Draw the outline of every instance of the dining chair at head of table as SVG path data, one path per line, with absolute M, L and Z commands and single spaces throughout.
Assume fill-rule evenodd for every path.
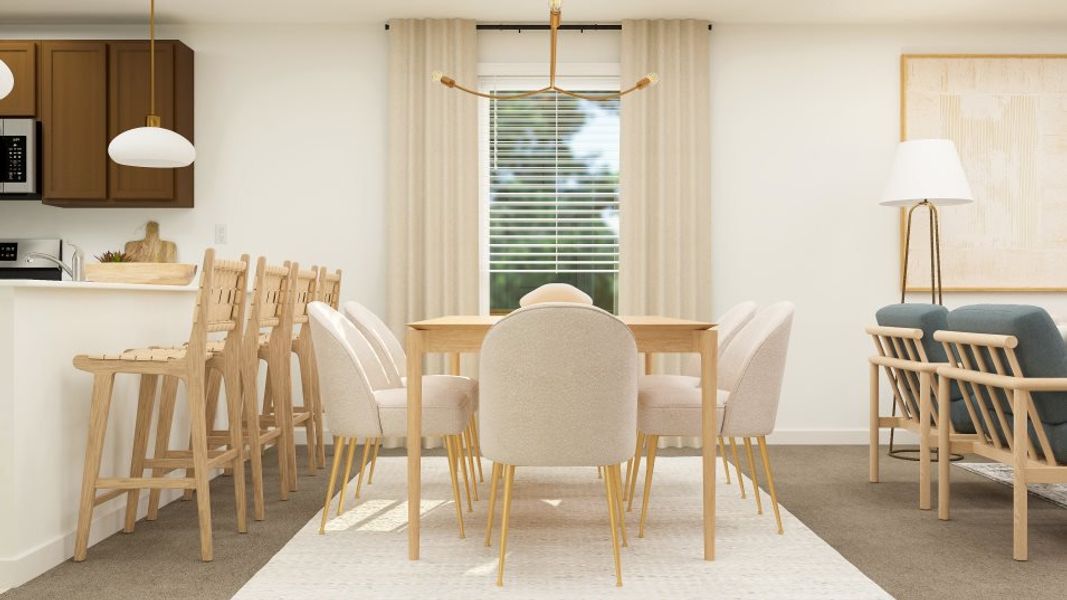
M 555 282 L 541 285 L 522 296 L 519 301 L 520 308 L 546 303 L 573 303 L 587 305 L 593 305 L 593 298 L 578 288 L 569 284 Z
M 600 466 L 604 470 L 617 585 L 621 585 L 620 532 L 625 544 L 625 526 L 622 512 L 620 463 L 628 458 L 635 439 L 639 359 L 636 344 L 629 328 L 614 316 L 596 307 L 567 303 L 548 303 L 517 310 L 492 327 L 483 341 L 480 365 L 482 451 L 493 462 L 486 544 L 491 536 L 498 482 L 503 477 L 504 491 L 497 584 L 503 585 L 507 538 L 516 467 L 531 466 Z
M 366 465 L 369 441 L 386 436 L 404 436 L 407 432 L 407 388 L 392 385 L 370 342 L 347 318 L 323 302 L 312 302 L 308 309 L 318 368 L 320 392 L 330 430 L 334 437 L 334 454 L 319 533 L 325 531 L 342 456 L 347 451 L 345 470 L 341 483 L 337 514 L 343 514 L 347 483 L 351 475 L 355 449 L 359 438 L 363 439 L 363 464 Z M 460 460 L 458 437 L 465 431 L 472 414 L 472 404 L 462 387 L 423 385 L 423 434 L 444 437 L 448 455 L 448 463 L 460 537 L 464 537 L 464 527 L 457 475 L 457 465 Z M 362 483 L 363 471 L 361 467 L 357 487 Z
M 750 438 L 757 439 L 779 532 L 783 532 L 765 436 L 774 430 L 784 371 L 788 345 L 795 308 L 791 302 L 780 302 L 763 308 L 736 336 L 719 359 L 718 419 L 721 437 L 742 437 L 746 448 L 758 511 L 762 512 L 756 467 Z M 646 438 L 646 469 L 638 537 L 644 537 L 648 514 L 657 443 L 660 435 L 700 436 L 701 394 L 699 388 L 684 384 L 641 388 L 638 415 L 638 429 Z

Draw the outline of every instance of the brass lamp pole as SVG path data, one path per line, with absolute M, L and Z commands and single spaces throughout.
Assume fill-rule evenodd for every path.
M 440 71 L 434 71 L 432 75 L 434 80 L 449 88 L 457 89 L 476 96 L 496 100 L 515 100 L 552 92 L 556 92 L 567 96 L 590 101 L 604 101 L 616 99 L 635 91 L 644 89 L 655 85 L 658 81 L 657 73 L 649 73 L 630 87 L 617 93 L 592 95 L 582 94 L 563 89 L 556 84 L 558 33 L 561 22 L 561 0 L 551 0 L 549 20 L 550 30 L 550 60 L 548 85 L 539 89 L 513 94 L 502 94 L 485 93 L 459 84 L 451 77 L 444 74 Z

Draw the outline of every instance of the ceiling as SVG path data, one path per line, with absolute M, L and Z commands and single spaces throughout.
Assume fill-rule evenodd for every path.
M 616 22 L 625 18 L 703 18 L 715 23 L 876 24 L 1067 24 L 1067 0 L 564 0 L 564 18 L 571 22 Z M 548 0 L 300 0 L 157 0 L 158 21 L 162 23 L 338 23 L 383 22 L 393 17 L 464 17 L 486 22 L 545 22 Z M 0 0 L 0 24 L 40 23 L 101 24 L 144 23 L 148 0 Z

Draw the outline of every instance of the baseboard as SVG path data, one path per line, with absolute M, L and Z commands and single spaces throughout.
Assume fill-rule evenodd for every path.
M 76 532 L 72 530 L 44 542 L 18 555 L 0 558 L 0 593 L 23 584 L 71 558 L 73 554 Z M 90 532 L 89 547 L 123 529 L 125 515 L 125 499 L 116 499 L 96 508 Z M 181 490 L 163 490 L 161 496 L 161 507 L 183 496 Z M 147 513 L 147 504 L 148 490 L 142 490 L 138 519 L 142 519 Z

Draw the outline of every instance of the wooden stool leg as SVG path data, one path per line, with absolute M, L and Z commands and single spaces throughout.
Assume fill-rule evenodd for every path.
M 280 487 L 280 496 L 282 500 L 289 500 L 289 491 L 294 489 L 295 472 L 289 467 L 295 467 L 295 457 L 291 463 L 289 459 L 292 436 L 292 415 L 291 410 L 287 411 L 281 398 L 285 380 L 284 375 L 280 373 L 281 369 L 274 368 L 268 361 L 267 370 L 267 387 L 265 391 L 263 412 L 267 415 L 273 414 L 275 425 L 279 430 L 279 434 L 276 440 L 275 449 L 278 456 Z
M 205 399 L 205 419 L 206 427 L 209 432 L 214 429 L 215 418 L 220 388 L 221 376 L 221 372 L 215 369 L 207 369 L 205 372 L 206 382 Z M 186 489 L 183 493 L 183 500 L 186 501 L 193 499 L 194 489 Z M 195 479 L 195 467 L 186 468 L 186 477 Z M 190 436 L 189 449 L 191 452 L 193 442 Z
M 253 495 L 253 518 L 258 521 L 263 520 L 265 516 L 264 488 L 262 458 L 263 447 L 257 407 L 257 377 L 258 359 L 256 363 L 245 363 L 241 378 L 241 390 L 245 427 L 247 432 L 250 455 Z
M 160 406 L 157 421 L 157 428 L 153 458 L 164 458 L 169 448 L 170 437 L 173 421 L 173 417 L 179 381 L 178 377 L 166 376 L 163 380 L 160 396 Z M 162 490 L 158 488 L 150 489 L 148 512 L 146 520 L 153 521 L 157 519 Z M 166 473 L 165 469 L 153 468 L 152 477 L 161 477 Z
M 226 361 L 223 377 L 225 385 L 230 447 L 237 450 L 237 454 L 232 463 L 232 473 L 234 481 L 235 505 L 235 514 L 238 532 L 247 533 L 247 496 L 244 464 L 246 459 L 243 435 L 243 401 L 238 360 L 234 353 L 229 352 Z
M 288 463 L 289 491 L 298 491 L 298 472 L 296 459 L 295 438 L 295 427 L 293 423 L 293 410 L 291 374 L 289 368 L 290 363 L 287 359 L 279 368 L 270 370 L 277 373 L 273 390 L 274 394 L 273 398 L 276 418 L 282 427 L 282 437 L 285 442 L 284 448 Z
M 115 373 L 97 373 L 94 379 L 90 411 L 89 430 L 85 455 L 79 506 L 79 515 L 75 542 L 74 561 L 82 561 L 86 558 L 93 511 L 95 504 L 96 486 L 101 460 Z
M 189 409 L 195 483 L 202 561 L 213 561 L 212 527 L 207 449 L 207 427 L 203 375 L 194 371 L 186 377 L 186 381 Z
M 308 466 L 309 472 L 313 474 L 317 469 L 317 431 L 314 417 L 315 411 L 309 362 L 309 357 L 303 335 L 299 339 L 297 358 L 304 406 L 308 413 L 308 418 L 304 423 L 306 435 L 306 442 Z
M 144 373 L 141 377 L 134 438 L 131 460 L 130 478 L 139 478 L 143 475 L 152 415 L 157 391 L 158 375 Z M 128 534 L 134 532 L 140 497 L 140 489 L 130 489 L 127 495 L 125 519 L 123 531 Z

